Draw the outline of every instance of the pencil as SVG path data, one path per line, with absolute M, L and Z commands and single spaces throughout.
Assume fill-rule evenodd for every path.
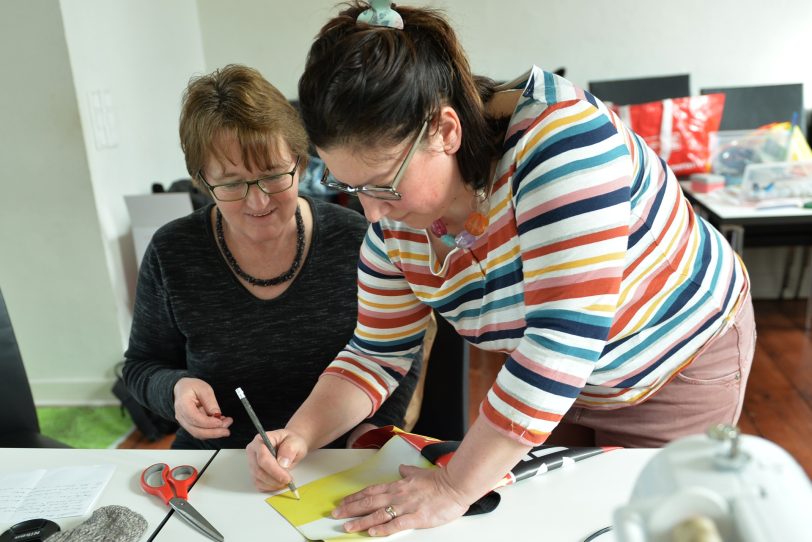
M 243 391 L 239 386 L 235 391 L 259 434 L 263 440 L 270 453 L 271 453 L 275 459 L 277 456 L 276 450 L 268 438 L 260 422 Z M 288 486 L 290 490 L 296 498 L 298 500 L 300 500 L 300 495 L 292 477 Z

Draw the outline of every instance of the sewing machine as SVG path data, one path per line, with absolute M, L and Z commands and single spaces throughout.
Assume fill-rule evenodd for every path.
M 812 484 L 798 463 L 783 449 L 771 442 L 754 436 L 741 435 L 736 427 L 721 425 L 712 428 L 704 435 L 696 435 L 677 440 L 668 445 L 649 462 L 639 476 L 628 505 L 615 510 L 614 533 L 618 542 L 796 542 L 812 540 Z

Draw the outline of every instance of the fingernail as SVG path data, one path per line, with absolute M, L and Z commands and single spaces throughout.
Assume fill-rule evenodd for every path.
M 290 460 L 287 458 L 282 458 L 279 462 L 280 466 L 284 468 L 288 468 L 290 465 Z
M 337 509 L 335 509 L 331 512 L 331 516 L 334 518 L 339 518 L 340 515 Z
M 222 418 L 222 413 L 218 412 L 217 413 L 213 413 L 212 415 L 217 418 Z

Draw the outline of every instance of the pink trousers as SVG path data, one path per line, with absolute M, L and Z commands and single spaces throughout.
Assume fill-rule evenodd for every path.
M 706 344 L 692 363 L 650 398 L 641 404 L 612 410 L 593 410 L 573 406 L 545 443 L 574 446 L 660 447 L 674 439 L 692 434 L 703 433 L 709 427 L 719 423 L 736 424 L 741 413 L 745 390 L 754 354 L 756 334 L 752 302 L 749 292 L 740 305 L 732 326 Z

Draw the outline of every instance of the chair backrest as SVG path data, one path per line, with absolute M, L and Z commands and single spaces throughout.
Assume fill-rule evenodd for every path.
M 35 406 L 26 373 L 3 295 L 0 289 L 0 435 L 15 432 L 39 432 L 39 427 Z
M 625 105 L 650 102 L 670 98 L 690 96 L 690 74 L 685 74 L 629 79 L 588 82 L 588 91 L 601 100 L 612 102 L 617 105 Z
M 774 122 L 791 122 L 794 113 L 798 114 L 798 124 L 802 133 L 806 134 L 806 120 L 803 108 L 803 84 L 782 84 L 744 87 L 704 88 L 700 90 L 700 94 L 725 93 L 725 103 L 720 130 L 744 130 L 751 129 Z

